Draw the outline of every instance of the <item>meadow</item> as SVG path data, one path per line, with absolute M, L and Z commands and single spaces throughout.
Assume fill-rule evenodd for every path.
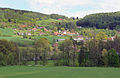
M 43 38 L 47 38 L 50 43 L 53 43 L 53 39 L 57 40 L 58 39 L 68 39 L 70 37 L 65 36 L 67 37 L 63 36 L 39 36 L 34 38 L 38 39 Z
M 8 66 L 6 67 L 0 67 L 0 78 L 120 78 L 120 68 L 109 68 L 93 67 L 49 67 L 45 66 L 47 67 L 41 66 Z
M 4 35 L 9 36 L 15 35 L 14 34 L 14 33 L 13 29 L 9 28 L 5 28 L 5 29 L 0 28 L 0 33 L 2 33 L 2 35 L 6 36 Z
M 19 45 L 21 46 L 26 45 L 33 45 L 33 43 L 34 41 L 29 39 L 25 39 L 18 37 L 0 37 L 0 39 L 6 39 L 6 40 L 15 42 Z

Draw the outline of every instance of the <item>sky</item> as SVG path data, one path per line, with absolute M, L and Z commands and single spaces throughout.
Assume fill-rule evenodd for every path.
M 70 17 L 74 17 L 72 16 L 82 18 L 87 15 L 95 13 L 113 12 L 120 11 L 120 0 L 0 0 L 0 7 L 3 8 L 10 8 L 17 9 L 26 10 L 38 12 L 48 14 L 57 14 L 64 15 Z

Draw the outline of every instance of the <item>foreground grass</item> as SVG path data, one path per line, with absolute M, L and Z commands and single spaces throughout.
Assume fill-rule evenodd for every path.
M 83 67 L 34 67 L 30 66 L 32 67 L 28 66 L 12 66 L 8 67 L 0 67 L 0 78 L 120 78 L 120 68 L 105 68 L 89 67 L 85 67 L 87 68 Z

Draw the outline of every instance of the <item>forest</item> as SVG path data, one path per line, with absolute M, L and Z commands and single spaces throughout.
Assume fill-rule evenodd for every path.
M 106 29 L 107 28 L 112 30 L 115 29 L 119 31 L 120 27 L 120 12 L 118 11 L 119 12 L 114 12 L 104 13 L 100 13 L 88 15 L 86 16 L 82 19 L 77 22 L 78 27 L 79 26 L 86 27 L 94 27 L 98 29 Z

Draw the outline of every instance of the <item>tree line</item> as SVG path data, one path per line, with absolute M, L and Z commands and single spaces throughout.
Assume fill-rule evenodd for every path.
M 27 65 L 28 62 L 34 62 L 34 65 L 44 65 L 42 66 L 48 65 L 48 62 L 51 61 L 56 66 L 90 66 L 88 67 L 95 66 L 100 66 L 109 67 L 107 66 L 114 67 L 119 67 L 120 65 L 120 47 L 119 49 L 120 43 L 120 38 L 118 37 L 116 37 L 114 41 L 110 41 L 98 40 L 95 39 L 89 40 L 85 42 L 81 41 L 79 42 L 75 41 L 71 38 L 72 39 L 67 39 L 62 42 L 58 43 L 54 43 L 53 45 L 49 43 L 49 42 L 46 38 L 42 38 L 36 41 L 35 40 L 34 46 L 23 47 L 19 47 L 16 43 L 10 41 L 4 40 L 0 40 L 0 66 L 17 65 Z

